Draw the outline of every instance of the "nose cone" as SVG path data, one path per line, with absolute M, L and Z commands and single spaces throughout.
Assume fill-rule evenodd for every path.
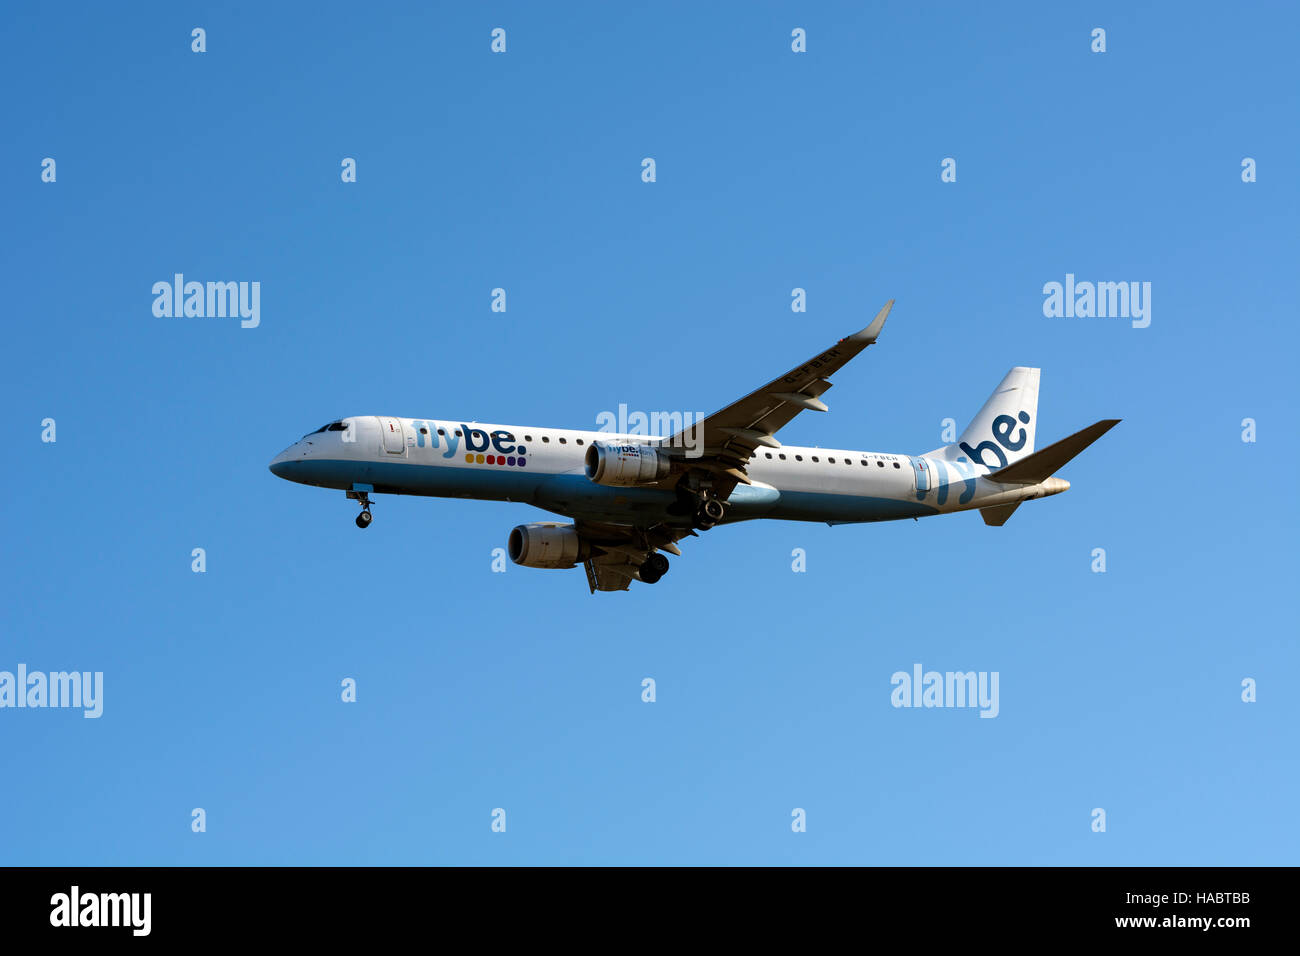
M 272 459 L 268 466 L 270 471 L 278 477 L 289 480 L 293 479 L 294 464 L 300 456 L 296 444 L 286 449 Z

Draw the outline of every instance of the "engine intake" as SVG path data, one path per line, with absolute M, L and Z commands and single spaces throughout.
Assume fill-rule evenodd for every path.
M 510 532 L 507 551 L 512 561 L 523 566 L 547 569 L 569 569 L 586 560 L 590 553 L 589 543 L 579 536 L 572 525 L 544 522 L 517 526 Z
M 653 483 L 667 477 L 671 468 L 671 459 L 653 446 L 638 444 L 618 444 L 597 442 L 589 446 L 585 458 L 585 471 L 588 478 L 595 483 L 610 486 L 633 486 Z

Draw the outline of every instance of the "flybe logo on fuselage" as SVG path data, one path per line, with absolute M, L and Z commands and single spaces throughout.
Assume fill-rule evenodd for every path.
M 522 444 L 516 444 L 516 438 L 511 432 L 501 429 L 490 432 L 464 424 L 456 424 L 415 419 L 412 423 L 415 447 L 446 448 L 442 452 L 442 458 L 451 459 L 462 453 L 466 456 L 466 463 L 525 467 L 527 448 Z
M 959 446 L 974 462 L 994 470 L 1005 467 L 1008 463 L 1008 458 L 1003 449 L 1013 452 L 1021 450 L 1028 440 L 1027 429 L 1020 428 L 1018 434 L 1013 437 L 1018 418 L 1020 423 L 1026 425 L 1032 420 L 1028 412 L 1021 410 L 1015 418 L 1009 415 L 1000 415 L 994 418 L 991 428 L 995 441 L 987 440 L 972 448 L 967 442 L 961 442 Z M 984 460 L 985 449 L 991 450 L 997 461 L 991 463 Z

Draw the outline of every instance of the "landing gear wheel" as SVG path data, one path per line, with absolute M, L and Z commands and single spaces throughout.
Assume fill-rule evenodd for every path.
M 725 506 L 722 501 L 715 498 L 706 498 L 700 504 L 696 513 L 695 520 L 696 527 L 703 529 L 712 528 L 725 515 Z
M 371 502 L 368 495 L 368 491 L 364 490 L 347 490 L 346 497 L 351 500 L 355 500 L 360 503 L 362 510 L 355 520 L 357 527 L 363 529 L 367 528 L 372 520 L 372 516 L 370 512 Z
M 669 567 L 669 561 L 661 554 L 655 553 L 650 555 L 647 559 L 638 569 L 638 575 L 644 583 L 657 583 Z

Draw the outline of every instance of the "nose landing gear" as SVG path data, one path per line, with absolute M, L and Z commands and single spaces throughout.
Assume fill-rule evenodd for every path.
M 370 511 L 371 503 L 367 491 L 362 491 L 350 490 L 346 492 L 347 498 L 359 501 L 362 507 L 362 510 L 355 520 L 357 527 L 363 529 L 367 528 L 370 524 L 372 520 L 372 515 Z

